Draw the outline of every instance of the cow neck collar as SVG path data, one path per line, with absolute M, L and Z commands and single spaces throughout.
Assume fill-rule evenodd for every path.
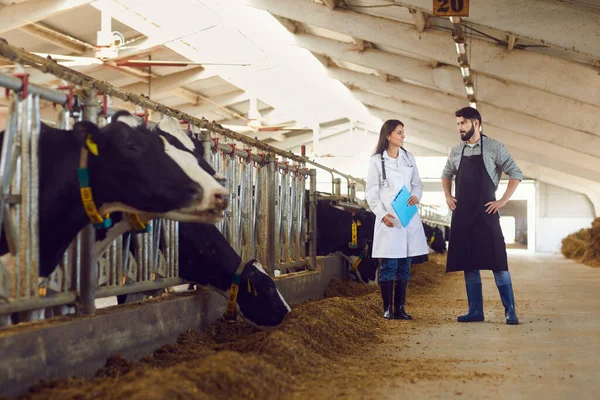
M 87 148 L 82 147 L 80 153 L 80 161 L 77 173 L 80 190 L 80 195 L 83 207 L 86 214 L 96 229 L 106 229 L 112 227 L 112 221 L 109 214 L 102 216 L 99 212 L 94 200 L 92 189 L 90 185 L 90 179 L 88 165 L 88 155 L 90 151 L 94 156 L 98 156 L 98 149 L 92 138 L 89 134 L 86 139 L 86 144 Z
M 226 310 L 224 315 L 225 319 L 230 320 L 236 320 L 236 308 L 237 298 L 241 281 L 241 276 L 243 271 L 247 264 L 242 258 L 237 269 L 232 278 L 227 304 Z M 249 278 L 248 280 L 248 292 L 253 292 L 256 297 L 257 294 L 256 289 L 252 288 Z

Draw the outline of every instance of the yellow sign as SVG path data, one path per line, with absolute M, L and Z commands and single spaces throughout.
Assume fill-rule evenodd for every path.
M 469 17 L 469 0 L 433 0 L 433 16 L 454 16 Z

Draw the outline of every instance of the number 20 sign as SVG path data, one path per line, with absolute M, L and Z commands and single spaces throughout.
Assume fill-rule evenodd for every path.
M 433 16 L 456 16 L 469 17 L 469 0 L 433 0 Z

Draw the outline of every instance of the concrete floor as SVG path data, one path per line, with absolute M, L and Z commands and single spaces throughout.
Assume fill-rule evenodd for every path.
M 430 358 L 433 364 L 438 360 L 452 360 L 457 373 L 464 373 L 467 379 L 425 380 L 406 385 L 394 380 L 381 382 L 376 397 L 384 399 L 406 398 L 417 399 L 434 398 L 505 399 L 600 399 L 600 270 L 581 265 L 554 255 L 533 255 L 518 251 L 509 251 L 509 264 L 515 290 L 516 308 L 521 324 L 517 326 L 505 326 L 503 311 L 491 272 L 483 273 L 485 322 L 464 324 L 453 322 L 455 315 L 466 311 L 463 279 L 452 279 L 442 287 L 443 293 L 438 293 L 440 305 L 456 313 L 444 317 L 441 323 L 420 327 L 416 323 L 409 340 L 410 345 L 396 354 L 401 358 Z M 473 375 L 476 371 L 484 375 Z

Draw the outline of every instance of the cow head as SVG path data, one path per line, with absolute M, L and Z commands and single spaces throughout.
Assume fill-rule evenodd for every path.
M 225 238 L 214 225 L 181 223 L 179 227 L 179 274 L 183 279 L 205 285 L 210 285 L 224 295 L 230 288 L 235 273 L 241 262 L 241 258 L 230 245 Z M 240 310 L 244 318 L 254 325 L 263 326 L 272 326 L 280 324 L 290 309 L 275 285 L 274 281 L 264 270 L 258 261 L 253 260 L 246 263 L 242 272 L 237 301 Z M 247 290 L 250 283 L 250 291 Z
M 82 145 L 86 144 L 87 137 L 91 137 L 97 146 L 98 155 L 89 157 L 89 168 L 96 202 L 101 205 L 101 212 L 111 212 L 118 211 L 155 213 L 165 218 L 182 221 L 201 222 L 217 222 L 223 218 L 223 211 L 228 205 L 228 191 L 206 171 L 200 167 L 198 159 L 192 150 L 186 149 L 185 143 L 176 147 L 173 142 L 188 139 L 185 135 L 168 140 L 166 136 L 146 129 L 138 119 L 126 112 L 120 111 L 114 115 L 110 123 L 101 129 L 92 124 L 83 122 L 74 125 L 74 133 Z
M 273 280 L 265 271 L 262 265 L 256 260 L 252 260 L 246 264 L 242 274 L 240 287 L 237 302 L 241 313 L 244 318 L 259 326 L 274 326 L 279 325 L 290 310 L 289 306 L 286 302 L 277 288 Z

